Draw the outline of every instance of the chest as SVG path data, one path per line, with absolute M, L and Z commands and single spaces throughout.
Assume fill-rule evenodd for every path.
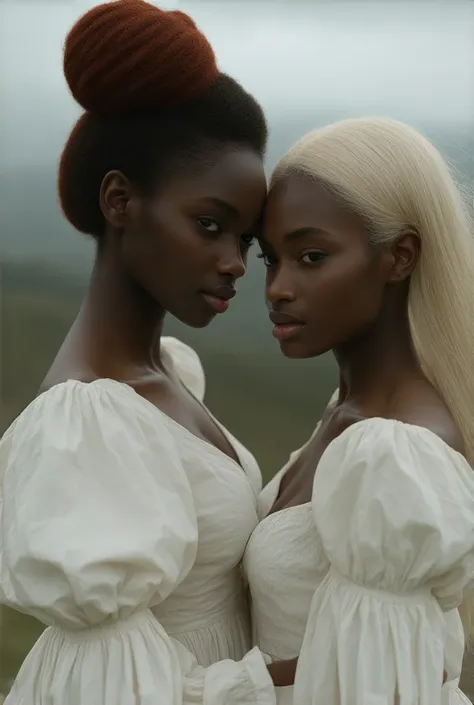
M 236 462 L 240 464 L 236 451 L 227 436 L 205 407 L 185 389 L 181 383 L 172 379 L 161 380 L 157 383 L 150 384 L 147 389 L 143 389 L 139 392 L 174 421 L 189 431 L 193 436 L 210 444 Z
M 343 431 L 343 426 L 337 414 L 328 412 L 322 420 L 316 432 L 310 440 L 303 448 L 286 470 L 281 481 L 278 496 L 269 513 L 273 513 L 289 507 L 305 504 L 311 501 L 314 477 L 321 458 L 328 446 Z

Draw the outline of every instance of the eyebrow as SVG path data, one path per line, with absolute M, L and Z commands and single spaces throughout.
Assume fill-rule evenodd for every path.
M 200 200 L 204 203 L 208 203 L 216 206 L 227 212 L 230 216 L 236 219 L 240 217 L 239 211 L 232 205 L 226 201 L 219 198 L 213 197 L 206 197 Z
M 285 234 L 284 239 L 286 242 L 297 240 L 304 237 L 308 235 L 321 235 L 324 231 L 319 228 L 316 228 L 309 226 L 303 227 L 290 232 Z
M 292 242 L 299 239 L 309 235 L 318 235 L 325 234 L 323 230 L 319 228 L 315 228 L 310 226 L 306 226 L 289 232 L 285 234 L 283 238 L 285 242 Z M 267 244 L 263 236 L 259 236 L 259 241 L 263 244 Z

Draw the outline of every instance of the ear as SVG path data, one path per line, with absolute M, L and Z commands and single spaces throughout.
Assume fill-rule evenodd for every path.
M 116 229 L 122 230 L 126 226 L 129 207 L 133 195 L 131 183 L 120 171 L 109 171 L 102 180 L 100 191 L 100 204 L 101 210 L 107 223 Z
M 408 229 L 403 231 L 391 245 L 392 265 L 388 280 L 391 284 L 407 280 L 413 272 L 417 264 L 420 255 L 421 243 L 418 233 L 412 229 Z

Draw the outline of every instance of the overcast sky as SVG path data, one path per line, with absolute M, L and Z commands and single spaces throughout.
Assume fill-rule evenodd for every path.
M 305 2 L 274 0 L 210 1 L 202 0 L 165 0 L 159 6 L 176 7 L 192 14 L 214 46 L 221 68 L 239 79 L 264 105 L 270 118 L 310 113 L 344 112 L 348 114 L 381 113 L 413 122 L 474 124 L 474 2 L 470 0 L 416 0 L 389 2 L 378 0 L 372 3 L 336 0 Z M 62 73 L 62 43 L 69 28 L 84 11 L 96 3 L 89 0 L 3 0 L 0 4 L 0 44 L 2 72 L 3 115 L 8 163 L 42 160 L 42 144 L 62 144 L 78 110 L 68 93 Z M 34 109 L 39 117 L 32 130 L 31 113 Z

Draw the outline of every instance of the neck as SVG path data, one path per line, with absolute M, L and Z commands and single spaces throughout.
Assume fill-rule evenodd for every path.
M 406 306 L 400 306 L 388 314 L 387 310 L 370 329 L 356 339 L 334 350 L 340 373 L 340 387 L 346 399 L 357 401 L 380 398 L 381 394 L 391 396 L 399 387 L 400 383 L 409 379 L 419 379 L 423 377 L 413 345 Z
M 134 370 L 145 372 L 161 367 L 160 348 L 160 340 L 163 328 L 165 313 L 147 293 L 134 282 L 118 263 L 118 259 L 105 251 L 97 255 L 88 290 L 84 300 L 75 326 L 80 332 L 79 338 L 84 341 L 88 355 L 97 369 L 110 368 L 117 370 Z

